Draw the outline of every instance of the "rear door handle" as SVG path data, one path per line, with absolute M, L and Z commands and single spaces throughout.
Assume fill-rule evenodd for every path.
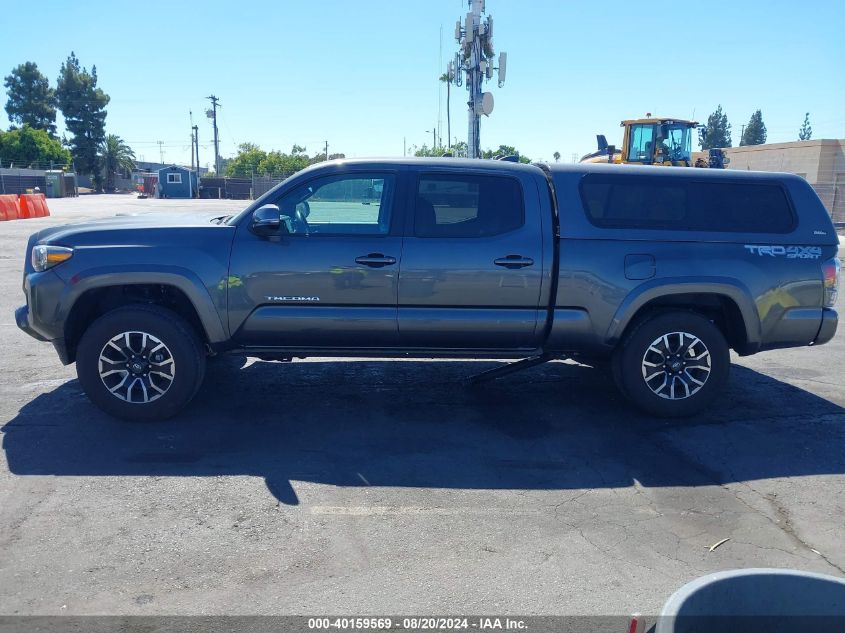
M 367 266 L 377 268 L 395 264 L 397 260 L 391 256 L 386 256 L 380 253 L 371 253 L 365 256 L 360 256 L 355 259 L 356 263 Z
M 519 255 L 508 255 L 508 256 L 494 260 L 495 265 L 504 267 L 510 269 L 517 269 L 533 265 L 534 261 L 532 258 Z

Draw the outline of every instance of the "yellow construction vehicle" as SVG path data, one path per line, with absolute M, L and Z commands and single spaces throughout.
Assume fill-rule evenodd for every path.
M 728 161 L 721 149 L 711 149 L 707 158 L 701 157 L 694 159 L 692 153 L 692 134 L 700 126 L 696 121 L 665 118 L 653 118 L 649 112 L 645 118 L 622 121 L 620 125 L 624 128 L 623 143 L 620 149 L 608 144 L 604 135 L 597 135 L 598 147 L 597 151 L 583 156 L 579 162 L 599 162 L 648 165 L 723 168 Z

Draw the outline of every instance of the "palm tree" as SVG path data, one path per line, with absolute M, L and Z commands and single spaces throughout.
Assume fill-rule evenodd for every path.
M 439 77 L 439 81 L 446 83 L 447 87 L 447 145 L 451 150 L 451 137 L 450 114 L 450 91 L 451 81 L 448 73 L 444 73 Z
M 106 138 L 101 148 L 103 163 L 103 167 L 106 177 L 106 187 L 107 191 L 114 191 L 114 178 L 118 170 L 130 171 L 135 168 L 135 155 L 132 149 L 117 135 L 113 134 L 109 134 Z
M 555 151 L 553 155 L 554 158 L 556 162 L 559 162 L 561 156 L 559 152 L 557 151 Z

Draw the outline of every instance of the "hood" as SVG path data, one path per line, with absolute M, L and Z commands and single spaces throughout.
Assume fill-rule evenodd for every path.
M 84 236 L 129 232 L 156 232 L 169 230 L 206 228 L 211 229 L 232 228 L 220 222 L 229 215 L 217 212 L 163 214 L 152 212 L 101 218 L 47 228 L 34 235 L 35 243 L 50 243 L 59 244 L 64 242 L 75 243 Z

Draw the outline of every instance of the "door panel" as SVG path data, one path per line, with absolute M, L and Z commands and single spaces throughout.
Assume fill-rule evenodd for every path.
M 421 174 L 413 185 L 416 195 L 413 226 L 405 240 L 399 286 L 399 328 L 401 345 L 409 347 L 434 347 L 480 349 L 531 348 L 538 344 L 537 322 L 540 294 L 544 276 L 542 230 L 538 211 L 529 194 L 527 209 L 524 204 L 523 186 L 516 178 L 500 176 Z
M 283 195 L 277 204 L 284 219 L 281 234 L 265 237 L 253 234 L 246 225 L 239 227 L 233 246 L 228 283 L 230 325 L 236 343 L 247 346 L 272 347 L 386 347 L 398 345 L 397 307 L 398 275 L 402 251 L 402 236 L 390 234 L 391 215 L 394 211 L 394 177 L 382 174 L 348 174 L 320 179 Z M 378 187 L 360 187 L 362 178 L 378 178 Z

